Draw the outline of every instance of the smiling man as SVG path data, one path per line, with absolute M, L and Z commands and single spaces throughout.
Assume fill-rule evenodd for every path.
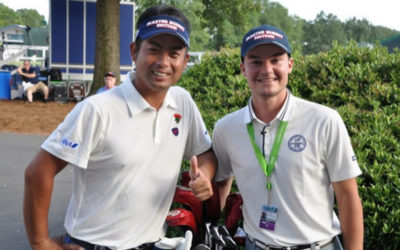
M 216 123 L 213 135 L 213 148 L 218 160 L 218 171 L 216 175 L 223 207 L 234 176 L 243 199 L 244 229 L 247 235 L 246 250 L 269 249 L 309 249 L 338 250 L 343 249 L 337 236 L 342 234 L 346 250 L 351 249 L 363 249 L 363 221 L 362 208 L 355 178 L 361 173 L 345 126 L 338 112 L 330 108 L 295 97 L 287 88 L 294 61 L 292 57 L 288 40 L 284 32 L 276 27 L 265 25 L 253 29 L 244 36 L 241 49 L 242 60 L 240 67 L 251 91 L 251 97 L 247 106 L 223 118 Z M 340 221 L 334 212 L 334 194 L 336 197 Z
M 170 6 L 160 5 L 151 7 L 140 16 L 137 27 L 137 37 L 130 46 L 132 58 L 136 65 L 136 72 L 130 72 L 123 83 L 99 95 L 95 95 L 79 103 L 43 144 L 41 150 L 26 169 L 25 178 L 24 212 L 25 226 L 31 246 L 35 249 L 57 249 L 62 247 L 72 249 L 82 247 L 86 249 L 152 249 L 155 242 L 165 234 L 165 220 L 172 201 L 181 166 L 182 159 L 191 159 L 191 191 L 202 201 L 212 196 L 211 180 L 215 172 L 216 159 L 211 149 L 211 141 L 199 111 L 189 93 L 180 87 L 173 86 L 180 78 L 187 64 L 189 57 L 188 53 L 190 25 L 185 16 L 178 10 Z M 65 221 L 66 235 L 61 242 L 49 237 L 47 219 L 54 179 L 55 175 L 65 168 L 69 164 L 73 169 L 73 190 Z

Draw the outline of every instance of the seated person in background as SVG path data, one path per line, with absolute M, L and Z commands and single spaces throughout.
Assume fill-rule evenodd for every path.
M 23 65 L 21 66 L 17 69 L 17 73 L 22 77 L 23 82 L 22 83 L 24 92 L 24 94 L 26 90 L 26 95 L 29 103 L 32 103 L 33 99 L 33 94 L 38 91 L 42 92 L 44 96 L 44 101 L 47 103 L 49 90 L 46 84 L 41 81 L 38 81 L 36 77 L 36 73 L 34 68 L 32 68 L 29 60 L 24 60 Z
M 114 87 L 116 82 L 116 78 L 114 74 L 111 72 L 109 72 L 105 74 L 104 78 L 105 82 L 105 86 L 104 86 L 96 91 L 96 93 L 100 93 L 105 91 Z

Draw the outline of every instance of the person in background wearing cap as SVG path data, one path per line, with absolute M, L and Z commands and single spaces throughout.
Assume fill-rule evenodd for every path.
M 68 114 L 66 118 L 41 146 L 41 150 L 28 166 L 25 172 L 24 217 L 25 225 L 30 244 L 35 249 L 57 249 L 63 247 L 71 249 L 81 247 L 88 249 L 152 249 L 154 242 L 158 241 L 165 233 L 166 227 L 165 221 L 173 199 L 180 170 L 182 159 L 191 159 L 191 180 L 189 185 L 197 198 L 203 201 L 212 195 L 211 180 L 215 174 L 216 160 L 211 148 L 211 141 L 200 113 L 189 93 L 181 87 L 173 86 L 180 78 L 188 62 L 190 23 L 181 11 L 171 6 L 159 5 L 148 8 L 138 19 L 136 41 L 130 44 L 131 54 L 137 70 L 129 73 L 122 84 L 99 95 L 94 95 L 81 102 Z M 48 230 L 48 212 L 55 175 L 65 168 L 68 164 L 72 166 L 73 174 L 72 194 L 65 221 L 66 234 L 61 241 L 49 237 Z
M 102 87 L 97 90 L 96 93 L 100 93 L 113 88 L 114 86 L 115 88 L 116 79 L 115 75 L 111 72 L 107 72 L 104 77 L 105 82 L 105 86 Z
M 342 233 L 345 250 L 363 248 L 363 216 L 362 207 L 355 178 L 361 173 L 345 126 L 338 112 L 330 108 L 295 97 L 287 87 L 290 74 L 293 68 L 293 60 L 286 34 L 276 27 L 264 25 L 253 29 L 244 36 L 241 48 L 241 70 L 246 79 L 251 92 L 251 97 L 247 106 L 220 119 L 215 125 L 213 136 L 213 148 L 218 160 L 218 168 L 215 179 L 219 187 L 222 207 L 229 192 L 234 177 L 243 198 L 244 229 L 246 233 L 246 249 L 342 249 L 338 235 Z M 334 194 L 336 197 L 340 222 L 334 212 Z

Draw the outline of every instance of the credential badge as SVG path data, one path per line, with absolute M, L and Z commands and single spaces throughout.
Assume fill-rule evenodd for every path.
M 299 152 L 303 151 L 306 147 L 306 139 L 301 135 L 295 135 L 291 137 L 288 142 L 289 149 L 295 152 Z

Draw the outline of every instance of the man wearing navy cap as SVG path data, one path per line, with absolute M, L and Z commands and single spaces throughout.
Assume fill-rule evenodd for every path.
M 361 173 L 345 126 L 338 112 L 330 108 L 295 97 L 287 88 L 289 76 L 293 68 L 293 60 L 288 40 L 284 32 L 276 27 L 264 25 L 253 29 L 244 36 L 241 48 L 241 70 L 246 79 L 251 92 L 251 97 L 247 106 L 226 116 L 217 122 L 213 134 L 213 148 L 218 160 L 218 170 L 215 178 L 220 188 L 221 204 L 223 208 L 234 176 L 243 200 L 244 229 L 246 233 L 246 249 L 342 249 L 338 235 L 342 233 L 345 249 L 363 249 L 363 222 L 362 207 L 355 178 Z M 334 202 L 336 196 L 339 219 L 334 212 Z
M 115 75 L 111 72 L 107 72 L 104 77 L 105 85 L 97 90 L 96 93 L 100 93 L 113 88 L 114 86 L 115 88 L 116 79 Z
M 42 145 L 41 150 L 26 169 L 25 178 L 24 212 L 25 226 L 31 246 L 35 249 L 71 249 L 80 246 L 86 249 L 152 249 L 155 242 L 165 234 L 166 228 L 165 222 L 175 191 L 182 159 L 191 160 L 191 180 L 189 185 L 197 198 L 203 201 L 212 195 L 211 181 L 215 172 L 216 160 L 211 148 L 211 141 L 200 113 L 189 93 L 181 87 L 173 86 L 180 78 L 188 62 L 190 24 L 182 12 L 171 6 L 160 5 L 148 8 L 138 19 L 136 40 L 130 46 L 132 58 L 136 66 L 136 71 L 129 72 L 123 83 L 101 94 L 92 96 L 79 103 Z M 69 164 L 73 171 L 73 190 L 64 225 L 67 232 L 62 242 L 49 238 L 47 218 L 53 184 L 55 175 Z

